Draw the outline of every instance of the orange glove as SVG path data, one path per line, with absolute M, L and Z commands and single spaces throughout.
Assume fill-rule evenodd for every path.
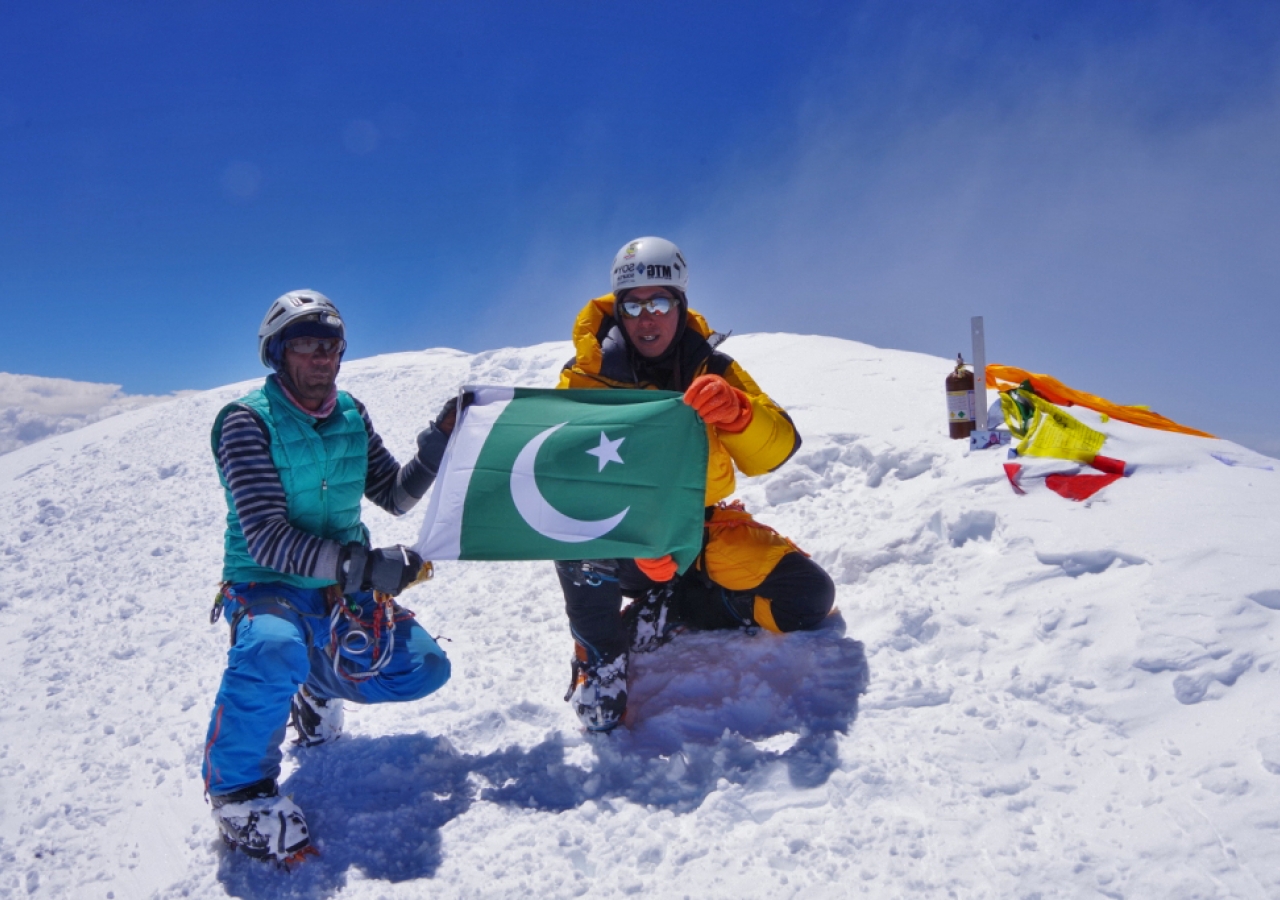
M 749 397 L 742 391 L 732 386 L 722 376 L 707 374 L 694 379 L 684 395 L 684 402 L 692 407 L 705 423 L 716 426 L 719 430 L 731 433 L 738 433 L 744 430 L 752 420 L 753 412 Z
M 668 554 L 655 559 L 636 559 L 635 563 L 642 573 L 651 580 L 657 582 L 665 582 L 674 578 L 677 573 L 677 565 L 672 556 Z

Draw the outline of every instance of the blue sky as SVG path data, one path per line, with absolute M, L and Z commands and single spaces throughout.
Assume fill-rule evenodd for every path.
M 0 304 L 6 325 L 0 371 L 122 384 L 132 394 L 210 387 L 258 375 L 254 332 L 270 299 L 293 287 L 314 287 L 334 298 L 349 322 L 351 357 L 445 345 L 471 351 L 564 338 L 582 301 L 605 290 L 612 253 L 629 238 L 656 233 L 679 242 L 691 262 L 691 298 L 719 330 L 822 333 L 949 357 L 968 348 L 968 317 L 985 315 L 989 358 L 1044 372 L 1122 403 L 1147 403 L 1167 415 L 1280 456 L 1280 398 L 1270 385 L 1280 353 L 1280 5 L 1250 2 L 692 3 L 363 3 L 8 4 L 0 16 Z

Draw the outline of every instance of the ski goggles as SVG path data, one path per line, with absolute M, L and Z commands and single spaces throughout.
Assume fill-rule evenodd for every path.
M 624 318 L 638 318 L 645 310 L 655 316 L 663 316 L 670 312 L 676 305 L 676 301 L 670 297 L 659 295 L 644 301 L 632 300 L 628 299 L 616 304 L 617 312 Z
M 344 351 L 346 346 L 345 342 L 342 338 L 326 337 L 299 337 L 285 341 L 286 348 L 295 353 L 306 356 L 310 356 L 318 350 L 325 356 L 330 356 Z

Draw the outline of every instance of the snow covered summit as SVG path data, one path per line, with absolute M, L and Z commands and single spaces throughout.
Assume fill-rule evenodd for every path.
M 1280 683 L 1276 669 L 1280 605 L 1280 463 L 1227 442 L 1154 432 L 1072 411 L 1110 436 L 1103 452 L 1130 462 L 1133 473 L 1082 504 L 1043 490 L 1016 497 L 1002 471 L 1003 451 L 974 452 L 947 439 L 943 385 L 950 361 L 820 337 L 747 334 L 723 346 L 796 418 L 805 446 L 777 473 L 739 483 L 747 507 L 812 553 L 837 579 L 839 614 L 824 631 L 798 635 L 686 634 L 635 664 L 630 727 L 588 738 L 563 701 L 571 644 L 550 563 L 440 563 L 436 579 L 402 598 L 452 656 L 454 680 L 420 704 L 348 709 L 350 738 L 293 755 L 286 788 L 306 811 L 322 856 L 289 875 L 223 851 L 201 795 L 201 746 L 226 647 L 226 628 L 206 621 L 219 573 L 225 508 L 207 443 L 214 412 L 247 388 L 241 384 L 135 410 L 0 457 L 0 898 L 271 897 L 333 898 L 589 896 L 1266 898 L 1280 896 Z M 346 363 L 339 384 L 363 400 L 393 453 L 408 456 L 416 433 L 462 382 L 548 386 L 571 350 L 559 343 L 478 354 L 431 350 Z M 394 519 L 371 507 L 365 516 L 378 544 L 413 541 L 420 514 Z

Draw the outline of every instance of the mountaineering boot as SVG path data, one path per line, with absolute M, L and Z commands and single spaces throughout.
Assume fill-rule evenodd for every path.
M 242 851 L 248 856 L 287 865 L 315 852 L 311 846 L 306 822 L 301 810 L 290 798 L 279 796 L 274 781 L 264 780 L 232 794 L 211 797 L 212 813 L 225 842 L 234 849 Z
M 757 629 L 759 624 L 754 619 L 755 595 L 752 591 L 738 592 L 721 589 L 722 600 L 725 610 L 729 616 L 736 620 L 739 626 L 750 631 Z
M 290 721 L 297 734 L 296 744 L 306 747 L 310 747 L 337 739 L 343 732 L 344 716 L 342 700 L 334 698 L 321 698 L 316 696 L 303 685 L 291 700 Z
M 673 581 L 647 591 L 630 604 L 622 613 L 631 651 L 644 653 L 654 651 L 672 639 L 679 629 L 679 617 L 676 601 L 676 588 Z
M 754 590 L 740 591 L 731 591 L 708 580 L 694 578 L 684 580 L 681 589 L 680 602 L 681 624 L 694 630 L 744 629 L 752 633 L 761 626 L 755 619 L 756 594 Z
M 576 642 L 570 690 L 564 698 L 571 703 L 572 709 L 590 732 L 608 732 L 620 723 L 626 710 L 627 696 L 627 653 L 623 652 L 611 660 L 601 660 L 594 665 L 588 664 L 586 648 Z

